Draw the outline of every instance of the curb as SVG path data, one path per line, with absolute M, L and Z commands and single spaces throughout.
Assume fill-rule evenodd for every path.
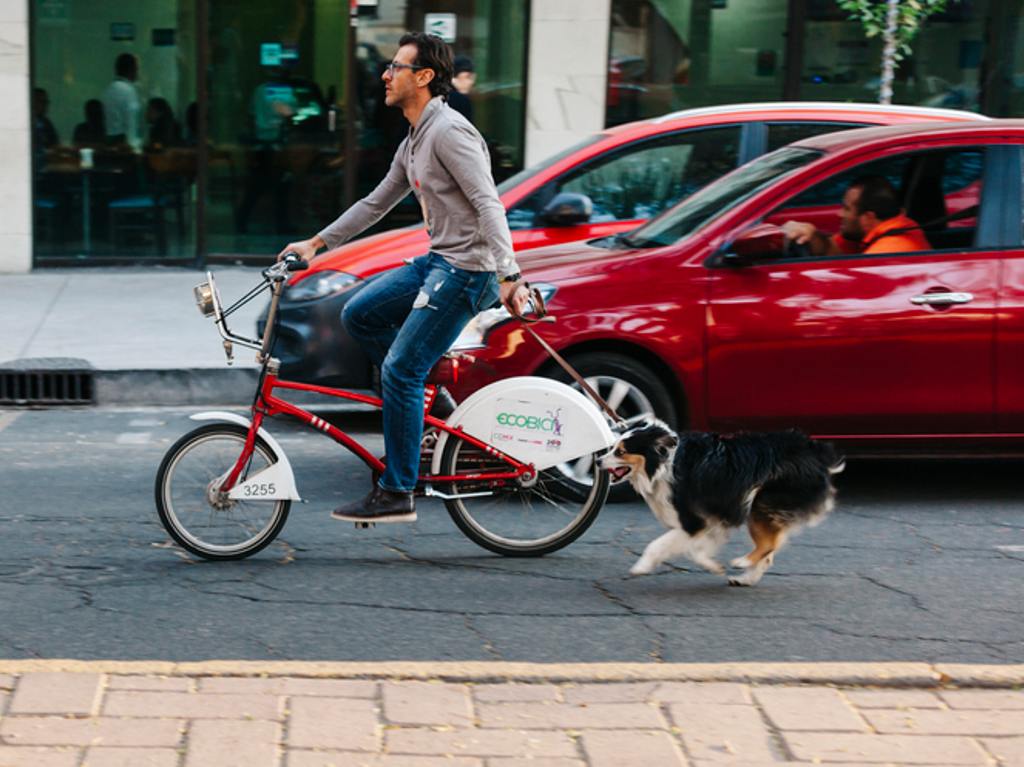
M 54 659 L 50 660 L 0 660 L 0 674 L 55 673 L 95 673 L 133 675 L 277 677 L 386 679 L 390 678 L 474 682 L 629 682 L 652 681 L 726 682 L 773 684 L 810 684 L 920 688 L 951 687 L 1011 688 L 1024 686 L 1024 665 L 936 664 L 906 662 L 860 663 L 749 663 L 695 664 L 594 663 L 558 664 L 501 662 L 403 662 L 208 661 L 190 662 L 151 661 L 127 661 Z
M 97 406 L 111 405 L 176 406 L 207 405 L 241 406 L 251 404 L 257 383 L 258 370 L 254 368 L 197 368 L 191 369 L 100 370 L 94 371 L 94 401 Z
M 219 406 L 231 408 L 247 408 L 251 406 L 257 388 L 259 372 L 258 368 L 206 368 L 168 369 L 113 370 L 94 370 L 94 406 Z M 321 395 L 304 392 L 285 392 L 288 400 L 307 407 L 325 407 L 333 410 L 372 411 L 370 407 Z M 351 389 L 371 395 L 376 394 L 370 390 Z

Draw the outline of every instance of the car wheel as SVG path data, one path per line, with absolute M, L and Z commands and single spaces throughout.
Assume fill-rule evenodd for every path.
M 674 429 L 678 422 L 677 410 L 670 392 L 655 372 L 647 366 L 626 355 L 615 353 L 586 352 L 568 357 L 568 361 L 592 388 L 624 419 L 644 413 L 652 413 Z M 558 466 L 567 479 L 566 488 L 581 496 L 589 492 L 589 483 L 584 480 L 589 470 L 589 457 Z M 623 482 L 612 486 L 608 499 L 617 502 L 628 501 L 636 497 L 629 483 Z M 568 384 L 579 390 L 579 386 L 566 371 L 558 366 L 544 370 L 544 374 Z

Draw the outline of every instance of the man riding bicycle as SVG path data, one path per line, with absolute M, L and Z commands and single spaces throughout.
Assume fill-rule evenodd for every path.
M 529 296 L 516 264 L 506 217 L 490 172 L 489 152 L 480 133 L 445 101 L 452 87 L 453 59 L 451 48 L 437 36 L 410 32 L 399 40 L 399 50 L 383 74 L 386 105 L 400 108 L 411 126 L 381 184 L 314 237 L 287 245 L 279 256 L 291 251 L 308 261 L 322 248 L 335 248 L 377 222 L 412 190 L 419 201 L 431 240 L 430 252 L 369 282 L 344 308 L 342 320 L 347 331 L 360 342 L 381 371 L 386 467 L 379 481 L 365 498 L 336 508 L 331 517 L 354 522 L 403 522 L 416 520 L 413 496 L 419 469 L 426 376 L 472 318 L 499 298 L 510 311 L 522 314 Z

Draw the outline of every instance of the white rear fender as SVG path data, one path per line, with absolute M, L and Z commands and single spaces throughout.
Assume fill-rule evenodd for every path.
M 281 446 L 271 434 L 261 427 L 257 434 L 265 441 L 273 455 L 274 463 L 249 477 L 246 481 L 235 486 L 228 494 L 231 499 L 254 500 L 301 500 L 297 490 L 292 469 L 284 451 Z M 247 428 L 251 427 L 251 420 L 243 416 L 225 411 L 208 411 L 191 415 L 189 419 L 199 421 L 224 421 L 237 424 Z
M 475 392 L 456 408 L 446 422 L 489 444 L 522 462 L 533 464 L 536 469 L 541 470 L 610 448 L 617 440 L 597 406 L 581 393 L 561 382 L 534 376 L 522 376 L 497 381 Z M 450 436 L 447 432 L 442 432 L 436 445 L 432 463 L 432 473 L 439 474 L 443 450 Z

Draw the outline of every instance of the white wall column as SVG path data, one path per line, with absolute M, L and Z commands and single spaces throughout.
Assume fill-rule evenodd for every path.
M 30 96 L 29 69 L 29 0 L 3 0 L 0 4 L 0 102 L 4 108 L 0 110 L 0 273 L 27 272 L 32 268 L 32 215 Z
M 611 0 L 532 0 L 530 15 L 525 162 L 529 166 L 604 128 Z

